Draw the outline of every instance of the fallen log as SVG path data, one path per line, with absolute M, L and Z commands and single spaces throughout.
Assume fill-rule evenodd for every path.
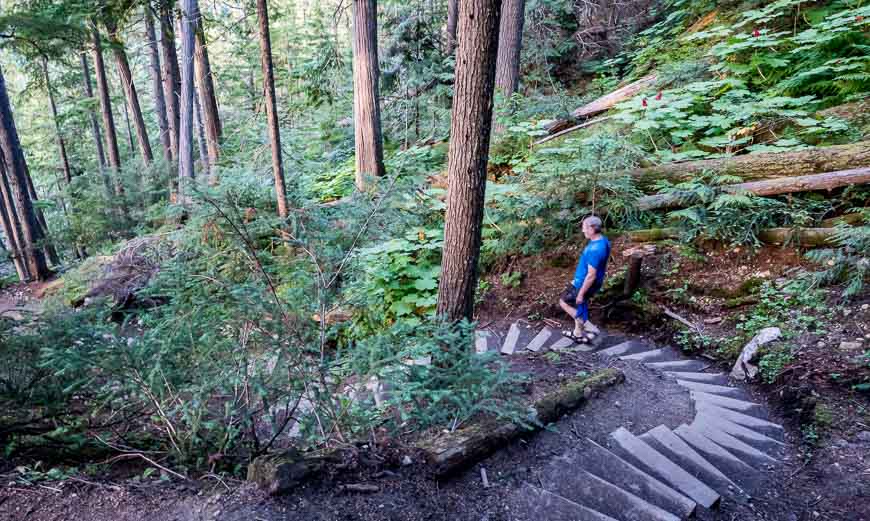
M 567 134 L 602 122 L 611 119 L 610 115 L 605 117 L 597 118 L 555 133 L 538 141 L 534 142 L 533 146 L 537 146 L 560 137 Z
M 629 99 L 645 89 L 653 85 L 657 79 L 656 74 L 651 74 L 631 83 L 574 110 L 571 114 L 571 119 L 576 120 L 596 115 L 609 109 L 621 102 Z M 570 124 L 570 120 L 557 120 L 546 127 L 549 133 L 554 133 L 564 129 Z
M 728 193 L 749 193 L 761 196 L 774 195 L 809 191 L 828 190 L 845 186 L 870 183 L 870 168 L 858 168 L 854 169 L 810 175 L 741 183 L 726 186 L 722 189 Z M 640 210 L 650 210 L 672 208 L 683 206 L 691 199 L 690 194 L 677 192 L 647 196 L 639 198 L 636 203 L 636 208 Z
M 822 220 L 819 227 L 826 228 L 835 226 L 839 224 L 852 225 L 861 224 L 864 222 L 863 213 L 859 211 L 860 212 L 850 213 Z M 870 207 L 863 208 L 863 212 L 870 212 Z
M 418 447 L 425 455 L 437 476 L 444 476 L 474 463 L 515 438 L 530 432 L 527 428 L 510 422 L 500 422 L 493 420 L 478 424 L 474 424 L 420 443 Z M 533 404 L 531 414 L 536 429 L 553 422 L 563 414 L 577 408 L 597 392 L 623 381 L 625 376 L 620 370 L 609 368 L 590 376 L 573 381 L 543 396 Z
M 689 180 L 705 173 L 718 175 L 729 174 L 736 175 L 747 181 L 793 177 L 865 167 L 870 167 L 870 140 L 857 143 L 784 152 L 762 153 L 714 159 L 671 163 L 623 172 L 636 179 L 640 186 L 648 187 L 658 180 L 668 180 L 674 182 Z
M 796 246 L 809 247 L 832 246 L 831 241 L 836 232 L 836 228 L 794 228 L 782 227 L 761 230 L 758 234 L 758 239 L 764 243 L 778 245 L 784 244 Z M 651 242 L 669 239 L 677 239 L 681 236 L 678 228 L 657 228 L 653 229 L 639 230 L 626 232 L 627 237 L 634 242 Z

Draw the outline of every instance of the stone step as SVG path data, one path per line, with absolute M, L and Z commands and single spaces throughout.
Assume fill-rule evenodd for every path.
M 622 449 L 640 463 L 642 467 L 677 490 L 686 495 L 700 505 L 708 509 L 718 504 L 720 497 L 718 493 L 641 440 L 624 428 L 620 427 L 610 435 Z
M 639 437 L 661 452 L 667 457 L 681 466 L 697 478 L 710 485 L 721 494 L 732 493 L 740 487 L 672 431 L 662 424 Z
M 494 335 L 488 331 L 474 331 L 474 350 L 477 354 L 481 354 L 486 353 L 489 349 L 489 339 L 493 337 Z
M 545 327 L 534 337 L 530 343 L 526 345 L 526 349 L 530 351 L 537 352 L 541 350 L 547 343 L 554 334 L 556 334 L 556 331 L 548 327 Z
M 709 364 L 698 360 L 680 360 L 678 361 L 645 363 L 644 365 L 652 369 L 670 372 L 700 372 L 709 367 Z
M 551 350 L 560 350 L 569 348 L 575 344 L 575 342 L 569 338 L 563 336 L 554 342 L 550 347 Z
M 588 439 L 582 451 L 575 457 L 571 463 L 635 495 L 656 506 L 685 518 L 692 516 L 696 508 L 696 503 L 680 493 L 603 447 Z
M 644 362 L 653 362 L 666 361 L 670 358 L 674 358 L 675 354 L 670 348 L 660 348 L 627 355 L 619 356 L 619 360 L 628 360 Z
M 629 340 L 614 346 L 598 351 L 598 354 L 606 358 L 628 355 L 650 350 L 654 347 L 645 343 L 634 340 Z
M 668 376 L 686 381 L 696 382 L 720 385 L 728 383 L 728 377 L 723 373 L 682 372 L 673 372 L 667 371 L 664 373 Z
M 732 453 L 740 456 L 744 461 L 757 468 L 762 468 L 766 465 L 776 464 L 777 460 L 766 453 L 723 431 L 717 429 L 709 424 L 702 422 L 691 424 L 691 428 Z
M 782 426 L 767 420 L 715 405 L 708 402 L 700 401 L 694 403 L 697 414 L 705 414 L 724 419 L 742 426 L 750 428 L 754 430 L 778 441 L 784 441 L 784 430 Z
M 747 427 L 732 422 L 719 416 L 704 412 L 696 416 L 692 423 L 702 423 L 708 425 L 712 428 L 720 430 L 738 438 L 747 443 L 763 451 L 770 453 L 774 453 L 782 450 L 784 446 L 783 443 Z
M 745 392 L 738 388 L 699 382 L 680 379 L 678 375 L 677 380 L 677 384 L 687 389 L 694 391 L 702 392 L 710 394 L 726 396 L 736 398 L 745 396 Z
M 682 424 L 672 431 L 734 481 L 743 484 L 750 483 L 758 473 L 756 469 L 735 455 L 726 450 L 688 425 Z
M 618 521 L 618 520 L 570 500 L 558 494 L 525 483 L 513 499 L 513 503 L 517 506 L 517 513 L 522 515 L 516 519 L 543 519 L 555 521 Z
M 601 513 L 621 520 L 628 519 L 635 521 L 681 521 L 678 516 L 662 509 L 623 489 L 580 468 L 572 469 L 567 473 L 562 472 L 547 486 L 553 492 Z M 545 515 L 539 519 L 548 519 Z
M 697 391 L 690 391 L 690 397 L 697 402 L 704 402 L 718 407 L 740 412 L 746 414 L 762 417 L 766 416 L 764 408 L 759 404 L 720 395 Z
M 502 354 L 511 355 L 515 353 L 521 334 L 521 330 L 518 323 L 514 322 L 511 325 L 500 351 Z

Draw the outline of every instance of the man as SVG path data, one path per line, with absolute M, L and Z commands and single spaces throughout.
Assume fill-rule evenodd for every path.
M 582 231 L 588 242 L 582 253 L 572 282 L 568 284 L 560 299 L 560 307 L 574 319 L 574 331 L 563 331 L 563 334 L 577 342 L 587 342 L 601 331 L 589 321 L 589 299 L 602 288 L 611 248 L 609 240 L 601 233 L 602 227 L 601 219 L 593 215 L 584 219 L 582 223 Z

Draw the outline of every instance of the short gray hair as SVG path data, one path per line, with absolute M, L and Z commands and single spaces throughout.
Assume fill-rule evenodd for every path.
M 583 221 L 583 223 L 587 223 L 596 233 L 600 233 L 602 230 L 602 225 L 603 225 L 602 221 L 598 216 L 592 215 L 593 216 L 586 217 Z

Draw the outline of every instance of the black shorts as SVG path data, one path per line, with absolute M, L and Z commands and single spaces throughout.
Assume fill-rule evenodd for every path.
M 561 300 L 568 304 L 572 306 L 576 306 L 576 301 L 579 290 L 579 288 L 574 287 L 573 283 L 568 283 L 561 295 Z
M 573 283 L 568 283 L 566 287 L 563 291 L 560 297 L 561 300 L 572 306 L 576 306 L 576 300 L 579 292 L 579 288 L 574 287 Z M 600 285 L 597 283 L 590 287 L 586 294 L 586 301 L 592 298 L 600 289 Z

